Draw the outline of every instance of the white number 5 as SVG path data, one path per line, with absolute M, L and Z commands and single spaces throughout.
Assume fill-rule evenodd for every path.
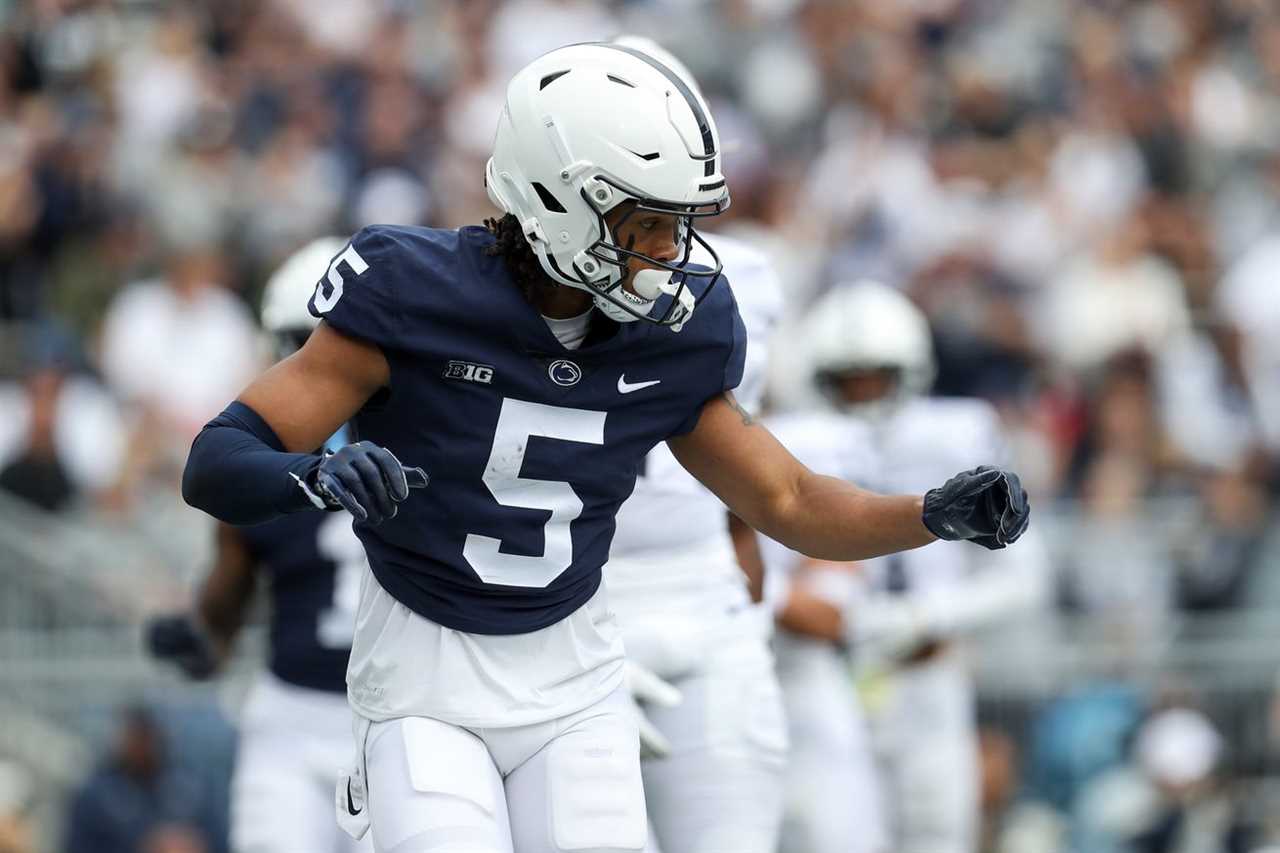
M 529 556 L 501 553 L 501 539 L 468 533 L 462 554 L 483 581 L 488 583 L 525 587 L 545 587 L 570 566 L 573 557 L 570 525 L 583 511 L 582 501 L 567 482 L 529 479 L 519 476 L 529 438 L 535 436 L 600 445 L 604 443 L 605 412 L 559 407 L 511 399 L 503 399 L 490 456 L 482 479 L 497 501 L 504 506 L 549 510 L 551 514 L 544 527 L 545 546 L 542 556 Z
M 326 296 L 324 292 L 324 279 L 317 284 L 314 296 L 314 304 L 317 311 L 321 313 L 326 313 L 336 305 L 343 293 L 344 279 L 338 269 L 339 263 L 346 261 L 357 277 L 363 274 L 369 267 L 362 257 L 358 254 L 352 244 L 348 245 L 340 254 L 335 257 L 328 268 L 327 279 L 330 285 L 330 293 Z

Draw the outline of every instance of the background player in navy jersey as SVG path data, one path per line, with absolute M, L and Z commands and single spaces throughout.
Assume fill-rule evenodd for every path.
M 149 644 L 157 656 L 175 661 L 190 677 L 205 678 L 215 673 L 226 659 L 248 609 L 260 576 L 269 581 L 269 662 L 250 690 L 239 720 L 239 740 L 231 797 L 231 848 L 236 853 L 341 853 L 372 848 L 339 831 L 333 819 L 333 791 L 340 769 L 348 763 L 350 750 L 350 711 L 345 698 L 345 672 L 355 626 L 360 580 L 367 567 L 364 551 L 347 518 L 336 514 L 298 513 L 248 527 L 217 526 L 215 559 L 191 612 L 154 619 L 148 629 Z M 346 243 L 338 237 L 313 241 L 290 257 L 269 280 L 263 297 L 262 322 L 283 358 L 298 348 L 317 323 L 306 308 L 317 274 Z
M 311 303 L 323 321 L 302 349 L 261 376 L 196 438 L 183 480 L 190 503 L 230 522 L 248 523 L 307 508 L 348 509 L 369 557 L 347 677 L 359 758 L 341 799 L 348 826 L 368 820 L 376 849 L 390 851 L 639 851 L 646 839 L 636 731 L 622 683 L 624 653 L 600 582 L 618 507 L 631 491 L 640 461 L 664 439 L 678 460 L 750 525 L 803 552 L 828 559 L 854 559 L 927 544 L 940 536 L 1001 547 L 1019 537 L 1027 522 L 1025 495 L 1015 476 L 991 468 L 963 473 L 923 496 L 880 496 L 806 470 L 738 405 L 730 392 L 743 372 L 745 337 L 730 288 L 711 270 L 686 268 L 698 218 L 720 212 L 728 203 L 717 134 L 702 98 L 659 61 L 621 45 L 588 44 L 557 49 L 524 67 L 510 82 L 485 180 L 492 198 L 508 214 L 485 229 L 366 228 L 333 260 Z M 321 460 L 310 454 L 339 426 L 353 417 L 361 440 Z

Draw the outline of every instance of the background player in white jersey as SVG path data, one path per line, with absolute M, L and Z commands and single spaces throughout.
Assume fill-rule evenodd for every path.
M 871 728 L 892 850 L 904 853 L 970 853 L 975 847 L 979 813 L 977 751 L 972 684 L 956 639 L 1032 609 L 1043 599 L 1048 578 L 1047 554 L 1034 533 L 1016 550 L 984 550 L 965 543 L 874 559 L 861 564 L 858 587 L 836 630 L 853 652 L 861 678 L 860 696 Z M 898 290 L 879 283 L 864 281 L 836 288 L 814 307 L 808 330 L 815 379 L 841 411 L 859 422 L 841 431 L 850 445 L 844 475 L 867 487 L 892 491 L 907 490 L 946 469 L 976 465 L 980 459 L 1004 459 L 1007 453 L 997 413 L 980 399 L 926 397 L 935 371 L 928 325 L 922 313 Z
M 785 732 L 780 696 L 767 643 L 770 623 L 750 601 L 759 595 L 760 562 L 753 535 L 734 537 L 729 530 L 743 527 L 710 492 L 682 468 L 664 444 L 647 454 L 633 494 L 620 510 L 605 576 L 613 605 L 620 618 L 629 662 L 677 685 L 682 701 L 649 704 L 643 732 L 661 740 L 661 755 L 653 755 L 642 765 L 651 827 L 649 851 L 774 851 L 780 814 Z M 771 336 L 783 309 L 781 285 L 766 255 L 737 239 L 708 234 L 730 280 L 749 341 L 743 378 L 734 395 L 745 411 L 756 412 L 763 392 Z M 693 90 L 698 86 L 688 69 L 665 49 L 644 37 L 622 36 L 614 42 L 646 52 L 674 70 Z M 747 542 L 754 553 L 735 555 L 735 544 Z M 712 259 L 696 250 L 691 260 L 705 265 Z M 749 583 L 745 570 L 755 571 Z
M 231 846 L 234 853 L 345 853 L 373 848 L 340 831 L 333 818 L 333 792 L 341 769 L 349 762 L 351 715 L 345 696 L 345 669 L 353 637 L 360 579 L 367 568 L 364 550 L 345 517 L 325 514 L 297 514 L 250 527 L 218 526 L 216 556 L 191 612 L 152 620 L 147 636 L 156 656 L 174 661 L 192 678 L 212 676 L 228 657 L 261 578 L 269 585 L 268 631 L 270 638 L 269 666 L 255 677 L 238 722 L 239 738 L 231 795 Z M 270 277 L 263 296 L 262 323 L 283 358 L 300 347 L 317 323 L 306 308 L 317 278 L 346 243 L 342 238 L 321 238 L 298 250 Z
M 843 612 L 851 603 L 857 582 L 851 565 L 815 562 L 762 536 L 759 543 L 766 563 L 766 600 L 779 625 L 774 640 L 778 678 L 783 691 L 790 746 L 785 778 L 785 805 L 779 849 L 783 853 L 887 853 L 890 849 L 881 806 L 882 798 L 865 718 L 854 691 L 843 633 Z M 834 412 L 808 411 L 769 417 L 765 423 L 809 468 L 845 478 L 867 468 L 866 444 L 850 438 L 859 425 Z
M 768 639 L 770 619 L 751 602 L 746 576 L 736 556 L 725 505 L 681 467 L 664 444 L 647 454 L 633 494 L 621 508 L 605 574 L 611 602 L 619 618 L 629 661 L 648 669 L 680 690 L 681 701 L 671 706 L 646 706 L 647 716 L 665 742 L 665 755 L 650 758 L 642 764 L 651 829 L 648 849 L 685 853 L 773 853 L 781 811 L 786 732 Z M 782 309 L 778 279 L 765 255 L 738 240 L 708 234 L 732 285 L 749 341 L 745 372 L 735 395 L 745 410 L 755 411 L 762 395 L 769 338 Z

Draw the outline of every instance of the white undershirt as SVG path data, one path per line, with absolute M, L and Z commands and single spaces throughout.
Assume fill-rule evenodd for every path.
M 562 319 L 553 318 L 543 315 L 543 318 L 556 338 L 566 349 L 575 350 L 580 347 L 588 332 L 592 310 L 588 310 L 582 314 L 574 317 Z

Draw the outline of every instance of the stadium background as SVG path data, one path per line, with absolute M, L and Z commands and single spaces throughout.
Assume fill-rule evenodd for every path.
M 457 226 L 491 215 L 480 179 L 506 78 L 524 62 L 557 45 L 633 32 L 651 36 L 685 60 L 714 99 L 734 206 L 715 228 L 748 237 L 772 253 L 787 287 L 788 317 L 770 396 L 776 408 L 813 404 L 788 341 L 804 308 L 833 283 L 871 275 L 903 287 L 931 317 L 941 366 L 938 393 L 979 395 L 999 406 L 1054 555 L 1053 609 L 978 642 L 987 850 L 1104 852 L 1139 810 L 1123 780 L 1191 772 L 1197 784 L 1162 788 L 1218 851 L 1248 828 L 1256 851 L 1280 840 L 1280 585 L 1275 505 L 1280 416 L 1280 11 L 1272 0 L 633 0 L 629 2 L 248 0 L 204 3 L 0 1 L 0 851 L 62 850 L 79 785 L 121 745 L 121 732 L 162 739 L 175 786 L 199 803 L 200 819 L 157 833 L 148 853 L 225 851 L 226 785 L 234 739 L 232 709 L 262 638 L 251 633 L 230 679 L 194 687 L 143 658 L 138 629 L 146 615 L 185 602 L 209 555 L 210 521 L 181 503 L 176 479 L 194 431 L 240 389 L 268 352 L 253 323 L 259 290 L 272 266 L 310 238 L 382 221 Z M 1143 730 L 1155 710 L 1185 707 L 1182 726 Z

